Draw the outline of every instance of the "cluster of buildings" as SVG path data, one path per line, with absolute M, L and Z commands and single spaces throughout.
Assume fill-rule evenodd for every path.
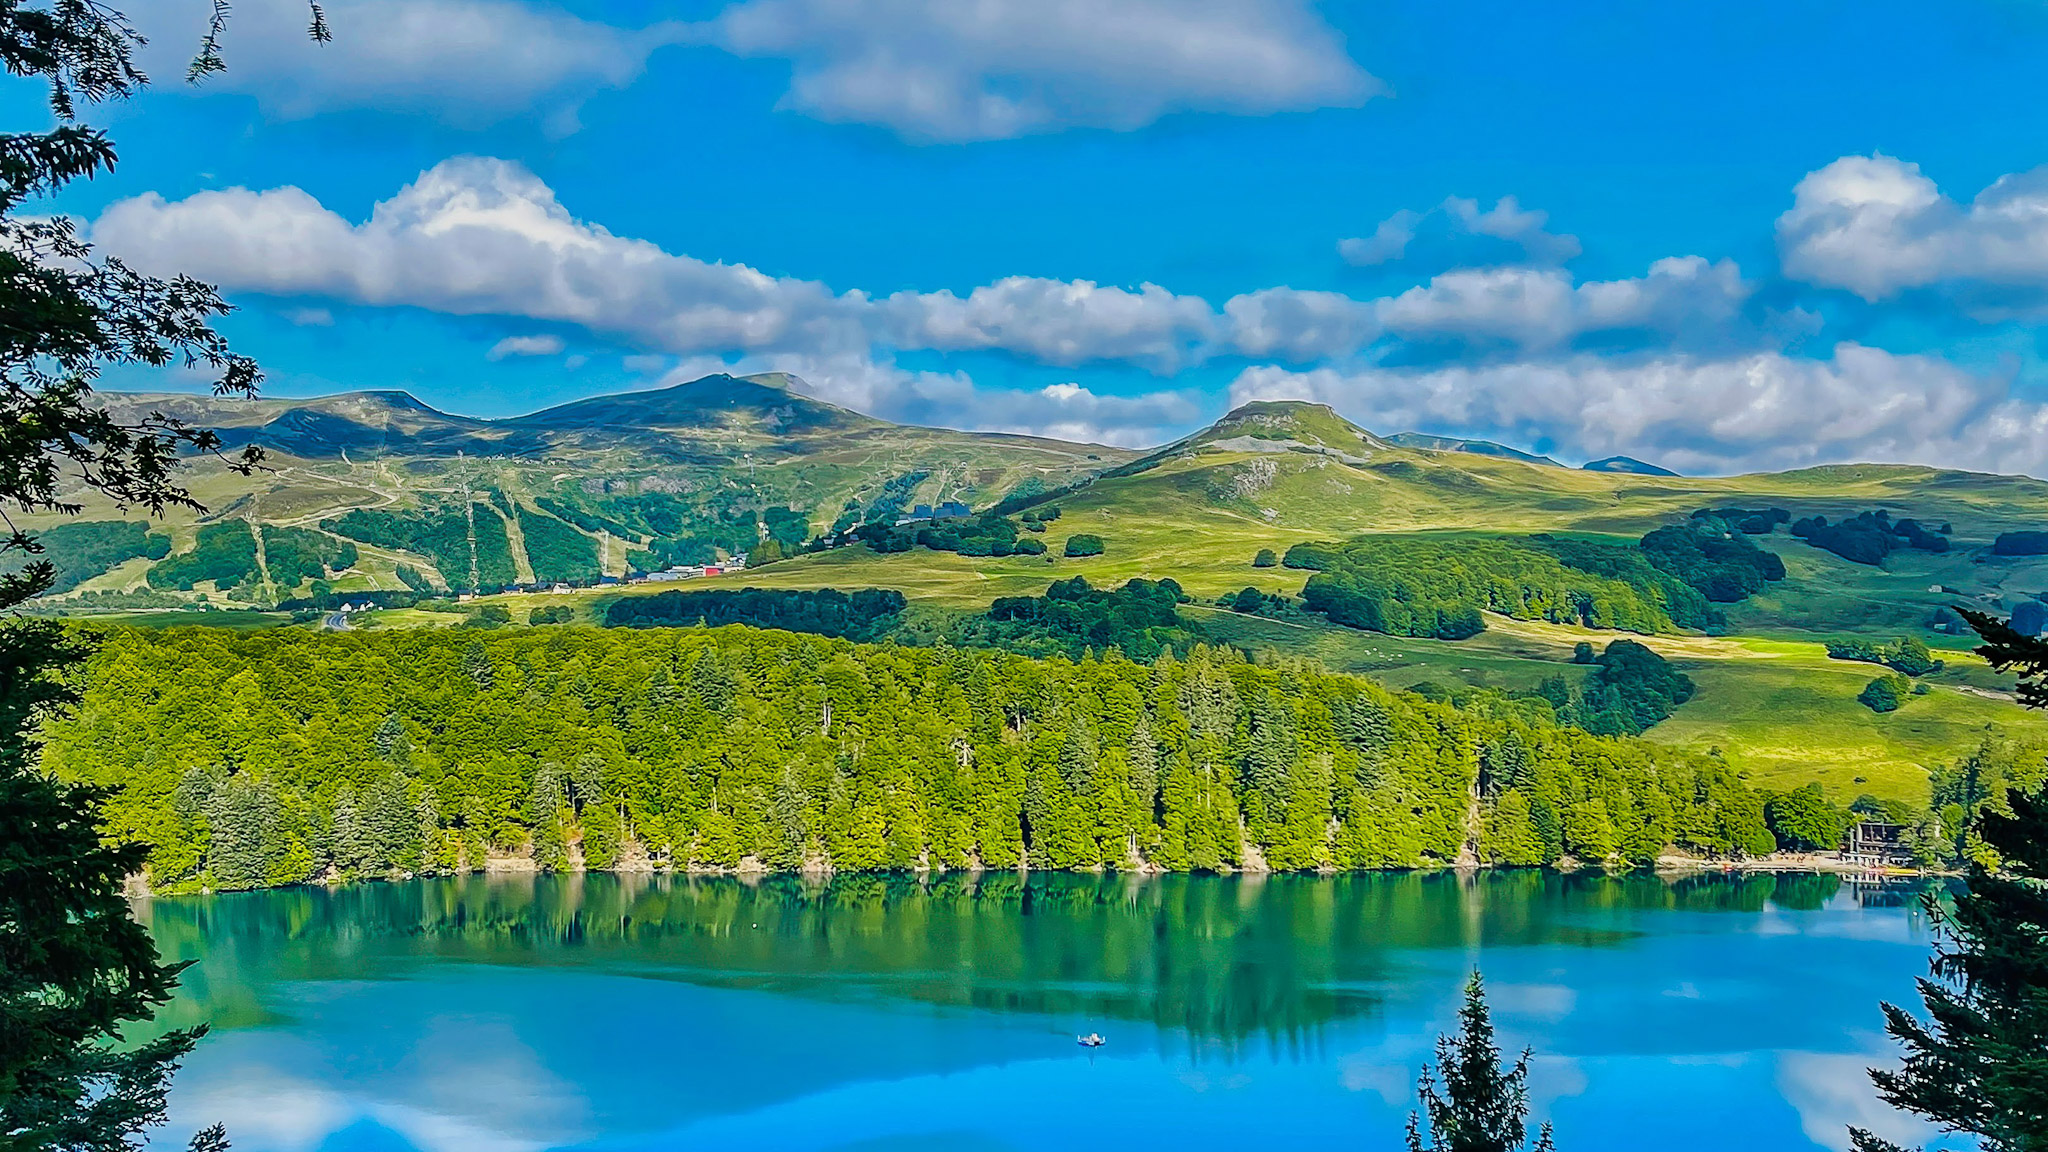
M 678 565 L 662 571 L 642 574 L 632 577 L 634 583 L 677 581 L 705 577 L 715 577 L 745 570 L 747 562 L 747 554 L 737 553 L 720 563 L 700 565 Z
M 542 582 L 506 585 L 501 589 L 486 589 L 484 594 L 505 593 L 569 593 L 588 586 L 614 586 L 626 582 L 637 583 L 675 581 L 704 577 L 714 577 L 745 570 L 748 559 L 743 552 L 721 562 L 701 565 L 680 565 L 661 571 L 634 575 L 623 580 L 619 576 L 604 575 L 597 578 L 594 585 L 573 584 L 566 582 Z M 459 603 L 477 599 L 479 592 L 461 591 L 454 597 Z M 372 605 L 364 604 L 359 606 L 344 606 L 343 611 L 367 611 Z
M 910 514 L 900 518 L 895 522 L 897 526 L 936 520 L 963 519 L 970 517 L 972 513 L 966 504 L 956 501 L 945 501 L 935 506 L 926 504 L 916 504 Z

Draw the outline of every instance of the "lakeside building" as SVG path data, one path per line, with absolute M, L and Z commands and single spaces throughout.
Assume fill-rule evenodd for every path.
M 1873 869 L 1910 868 L 1916 865 L 1913 855 L 1903 842 L 1903 828 L 1882 819 L 1864 819 L 1849 827 L 1840 854 L 1845 864 Z

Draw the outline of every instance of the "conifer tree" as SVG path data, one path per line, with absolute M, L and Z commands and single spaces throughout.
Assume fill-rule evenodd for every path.
M 252 361 L 234 354 L 210 324 L 227 306 L 211 288 L 187 278 L 158 279 L 93 254 L 71 218 L 31 202 L 113 168 L 116 150 L 105 132 L 80 121 L 82 108 L 131 96 L 148 82 L 133 60 L 141 40 L 122 13 L 101 0 L 0 0 L 0 63 L 9 75 L 44 84 L 55 126 L 44 132 L 0 133 L 0 521 L 0 552 L 41 553 L 41 546 L 6 517 L 10 510 L 76 514 L 78 486 L 153 512 L 197 505 L 175 476 L 185 451 L 219 452 L 219 436 L 155 413 L 125 421 L 96 400 L 91 386 L 108 366 L 178 364 L 214 373 L 217 393 L 252 396 L 261 377 Z M 179 968 L 161 963 L 147 934 L 128 914 L 122 885 L 145 864 L 144 846 L 103 844 L 99 827 L 105 791 L 58 782 L 40 770 L 40 728 L 75 701 L 64 675 L 86 657 L 85 647 L 48 622 L 9 620 L 0 625 L 0 1144 L 12 1152 L 126 1149 L 162 1116 L 169 1077 L 202 1030 L 176 1030 L 143 1044 L 120 1047 L 123 1026 L 149 1019 L 169 997 Z M 12 608 L 51 588 L 56 571 L 47 561 L 35 560 L 0 577 L 0 610 Z M 220 3 L 188 75 L 195 80 L 224 68 L 220 44 L 229 6 Z M 216 1152 L 227 1145 L 217 1127 L 195 1137 L 193 1148 Z M 261 457 L 252 448 L 231 464 L 246 474 Z M 313 37 L 328 38 L 319 7 L 311 4 Z
M 1406 1141 L 1411 1152 L 1552 1152 L 1550 1125 L 1543 1125 L 1533 1145 L 1529 1144 L 1527 1073 L 1531 1052 L 1526 1049 L 1511 1067 L 1502 1066 L 1480 975 L 1476 970 L 1467 982 L 1457 1035 L 1438 1037 L 1435 1067 L 1425 1065 L 1417 1085 L 1423 1111 L 1410 1117 Z
M 1932 893 L 1927 904 L 1941 931 L 1931 974 L 1917 985 L 1929 1018 L 1924 1022 L 1896 1005 L 1883 1005 L 1888 1031 L 1908 1052 L 1900 1070 L 1871 1070 L 1880 1095 L 1895 1107 L 1922 1115 L 1946 1131 L 1974 1134 L 1986 1152 L 2048 1152 L 2048 794 L 2013 793 L 2004 797 L 2010 816 L 1988 805 L 1979 814 L 1978 833 L 1996 860 L 1972 857 L 1966 877 L 1945 904 Z M 1977 650 L 1998 669 L 2020 671 L 2019 699 L 2029 707 L 2048 707 L 2048 641 L 2015 633 L 2006 622 L 1963 609 L 1963 614 L 1987 642 Z M 1897 1147 L 1864 1130 L 1851 1130 L 1858 1152 L 1899 1152 Z

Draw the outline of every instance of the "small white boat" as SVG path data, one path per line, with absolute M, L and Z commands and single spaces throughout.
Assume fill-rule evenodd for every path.
M 1106 1043 L 1105 1038 L 1098 1033 L 1091 1033 L 1086 1035 L 1077 1036 L 1077 1043 L 1085 1047 L 1094 1048 L 1101 1047 Z

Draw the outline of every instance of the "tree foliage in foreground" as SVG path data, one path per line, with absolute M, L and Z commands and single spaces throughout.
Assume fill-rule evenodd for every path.
M 107 807 L 111 834 L 148 845 L 151 883 L 168 891 L 288 883 L 321 875 L 464 870 L 491 853 L 525 854 L 553 868 L 645 855 L 673 867 L 737 867 L 746 857 L 780 870 L 825 861 L 842 870 L 987 867 L 1230 869 L 1259 857 L 1276 870 L 1406 868 L 1453 861 L 1469 846 L 1494 863 L 1650 862 L 1670 844 L 1716 854 L 1770 845 L 1761 799 L 1726 765 L 1696 754 L 1554 726 L 1521 709 L 1460 710 L 1306 664 L 1263 665 L 1206 647 L 1153 660 L 1034 658 L 993 650 L 877 645 L 748 628 L 557 628 L 348 633 L 112 630 L 94 659 L 78 718 L 55 726 L 48 758 L 66 777 L 119 790 Z
M 1976 862 L 1949 902 L 1929 901 L 1941 934 L 1930 977 L 1917 982 L 1929 1019 L 1922 1021 L 1896 1005 L 1884 1004 L 1887 1031 L 1907 1048 L 1900 1070 L 1872 1069 L 1871 1076 L 1881 1096 L 1896 1107 L 1925 1116 L 1945 1131 L 1976 1134 L 1987 1152 L 2041 1152 L 2048 1147 L 2048 801 L 2039 796 L 2011 796 L 2011 816 L 1985 812 L 1978 828 L 1984 841 L 2000 855 L 1996 870 Z M 1897 1147 L 1861 1129 L 1853 1132 L 1858 1152 L 1898 1152 Z
M 1929 977 L 1917 983 L 1928 1016 L 1924 1022 L 1896 1005 L 1884 1004 L 1887 1031 L 1907 1049 L 1899 1070 L 1873 1069 L 1870 1074 L 1882 1097 L 1897 1108 L 1922 1115 L 1945 1131 L 1976 1135 L 1987 1152 L 2041 1152 L 2048 1149 L 2048 793 L 2005 795 L 2006 812 L 1984 808 L 1975 828 L 1987 852 L 1972 853 L 1966 877 L 1945 902 L 1933 893 L 1927 903 L 1941 934 Z M 2032 708 L 2048 703 L 2048 641 L 2019 634 L 1998 619 L 1965 610 L 1964 615 L 1987 642 L 1977 650 L 1997 668 L 2021 673 L 2020 699 Z M 1851 1130 L 1858 1152 L 1900 1152 L 1897 1146 L 1861 1129 Z
M 1435 1066 L 1425 1065 L 1417 1085 L 1423 1111 L 1410 1117 L 1406 1143 L 1411 1152 L 1553 1152 L 1550 1125 L 1544 1124 L 1531 1145 L 1527 1125 L 1529 1108 L 1527 1081 L 1531 1051 L 1525 1050 L 1511 1067 L 1502 1065 L 1480 974 L 1476 970 L 1466 984 L 1458 1034 L 1438 1037 Z
M 227 308 L 212 288 L 185 277 L 147 277 L 117 260 L 95 258 L 70 217 L 29 210 L 31 201 L 113 168 L 115 151 L 106 133 L 80 122 L 79 107 L 130 96 L 148 82 L 132 63 L 139 40 L 119 11 L 95 0 L 0 0 L 0 60 L 10 75 L 43 85 L 56 126 L 44 132 L 0 134 L 0 517 L 8 521 L 0 552 L 37 556 L 43 547 L 12 522 L 11 512 L 74 514 L 81 509 L 69 493 L 88 488 L 122 508 L 198 507 L 175 477 L 183 452 L 219 450 L 219 437 L 154 413 L 125 423 L 95 399 L 92 384 L 109 366 L 183 366 L 216 373 L 216 393 L 251 395 L 259 379 L 254 363 L 233 353 L 209 323 Z M 164 965 L 122 899 L 122 883 L 144 860 L 140 847 L 103 844 L 99 827 L 103 792 L 46 777 L 39 766 L 39 729 L 73 700 L 68 675 L 86 655 L 76 637 L 47 622 L 12 619 L 0 624 L 0 1145 L 12 1152 L 107 1152 L 134 1147 L 142 1131 L 162 1119 L 168 1079 L 198 1033 L 178 1030 L 139 1045 L 122 1045 L 123 1026 L 149 1019 L 173 988 L 177 968 Z M 13 608 L 52 587 L 58 573 L 47 561 L 34 560 L 0 576 L 0 609 Z M 195 79 L 222 68 L 219 39 L 228 8 L 221 3 L 191 73 Z M 217 1152 L 227 1145 L 218 1127 L 195 1136 L 192 1147 Z M 251 450 L 232 464 L 246 473 L 260 458 Z M 315 5 L 313 35 L 327 35 Z

